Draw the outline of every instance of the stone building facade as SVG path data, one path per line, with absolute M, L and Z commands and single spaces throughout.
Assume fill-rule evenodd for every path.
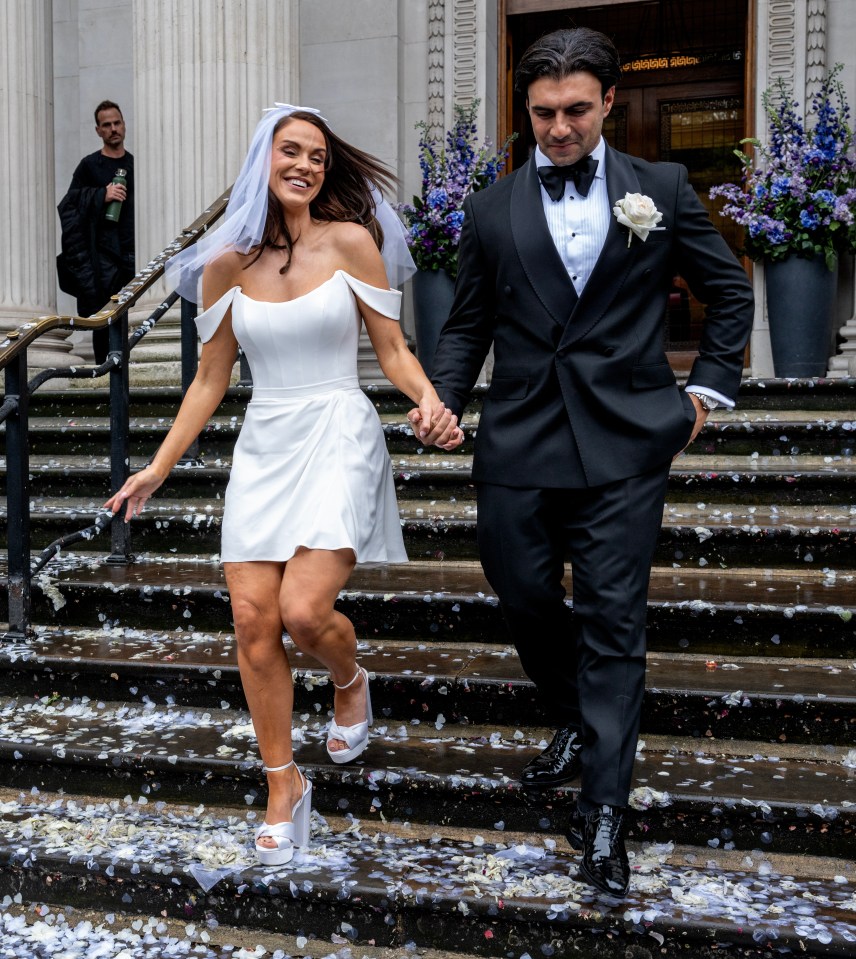
M 43 314 L 74 311 L 74 302 L 56 289 L 53 261 L 59 242 L 56 206 L 80 157 L 99 148 L 91 112 L 106 97 L 121 104 L 128 127 L 127 145 L 136 157 L 138 268 L 157 253 L 234 179 L 261 109 L 277 100 L 317 106 L 342 136 L 381 157 L 401 178 L 400 199 L 409 198 L 420 186 L 415 123 L 424 119 L 438 132 L 449 126 L 455 104 L 479 99 L 479 131 L 495 139 L 508 129 L 503 104 L 506 52 L 502 45 L 511 17 L 547 12 L 567 23 L 583 12 L 628 4 L 628 0 L 253 0 L 5 0 L 0 18 L 0 55 L 9 66 L 0 85 L 0 110 L 11 149 L 0 152 L 0 229 L 5 234 L 0 261 L 0 327 L 9 328 Z M 746 0 L 747 109 L 755 114 L 755 131 L 764 134 L 761 92 L 780 76 L 805 104 L 829 65 L 844 62 L 843 81 L 851 103 L 856 105 L 856 4 L 850 0 Z M 178 341 L 176 322 L 164 324 L 136 355 L 139 382 L 166 382 L 175 374 Z M 839 275 L 838 320 L 846 340 L 843 351 L 830 362 L 833 373 L 856 373 L 853 263 L 843 263 Z M 34 367 L 76 362 L 89 346 L 82 334 L 49 334 L 30 358 Z M 752 271 L 759 301 L 749 360 L 751 375 L 772 375 L 765 311 L 763 268 Z M 412 331 L 412 318 L 405 310 L 404 329 Z M 682 0 L 685 10 L 698 0 Z

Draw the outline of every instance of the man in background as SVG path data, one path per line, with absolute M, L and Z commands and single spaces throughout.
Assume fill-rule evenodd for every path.
M 70 187 L 58 206 L 62 232 L 62 253 L 58 260 L 61 289 L 77 297 L 77 315 L 88 317 L 102 309 L 111 297 L 135 276 L 134 218 L 134 159 L 124 146 L 126 129 L 121 110 L 116 103 L 105 99 L 95 109 L 96 132 L 102 141 L 102 148 L 82 159 L 74 172 Z M 96 362 L 100 364 L 106 360 L 108 349 L 108 331 L 107 327 L 93 331 L 93 346 Z M 116 201 L 121 204 L 117 221 L 106 218 L 108 206 Z M 112 182 L 123 169 L 126 184 Z

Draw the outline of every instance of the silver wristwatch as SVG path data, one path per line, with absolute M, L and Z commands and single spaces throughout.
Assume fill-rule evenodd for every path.
M 717 400 L 709 395 L 689 390 L 688 390 L 692 395 L 696 396 L 699 401 L 706 411 L 710 412 L 720 407 L 721 403 Z

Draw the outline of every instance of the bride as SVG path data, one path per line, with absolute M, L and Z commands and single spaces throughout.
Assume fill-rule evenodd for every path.
M 455 417 L 446 409 L 405 342 L 398 323 L 401 294 L 392 288 L 413 271 L 401 224 L 379 191 L 393 180 L 378 160 L 338 138 L 315 110 L 279 104 L 262 117 L 231 195 L 223 226 L 170 261 L 166 276 L 184 296 L 197 301 L 200 275 L 203 311 L 196 320 L 203 344 L 198 371 L 152 464 L 130 477 L 106 504 L 115 513 L 124 508 L 126 522 L 139 513 L 222 401 L 240 344 L 251 365 L 254 389 L 235 450 L 225 502 L 221 555 L 232 605 L 240 673 L 269 787 L 265 820 L 257 831 L 255 849 L 262 865 L 282 865 L 291 859 L 295 847 L 308 844 L 312 784 L 294 764 L 291 735 L 292 676 L 281 633 L 328 669 L 335 687 L 334 717 L 328 728 L 326 747 L 332 762 L 352 762 L 367 748 L 372 715 L 368 673 L 357 664 L 354 626 L 333 606 L 356 563 L 406 562 L 390 464 L 377 412 L 358 386 L 356 349 L 363 321 L 385 376 L 419 407 L 419 435 L 439 430 L 438 446 L 451 451 L 464 439 Z

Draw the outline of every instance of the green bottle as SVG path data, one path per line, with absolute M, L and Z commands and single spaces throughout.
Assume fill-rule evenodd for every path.
M 107 204 L 105 215 L 105 219 L 115 223 L 119 221 L 122 205 L 122 201 L 118 200 L 113 200 Z M 120 184 L 127 187 L 127 171 L 123 168 L 118 168 L 112 182 L 114 184 Z

